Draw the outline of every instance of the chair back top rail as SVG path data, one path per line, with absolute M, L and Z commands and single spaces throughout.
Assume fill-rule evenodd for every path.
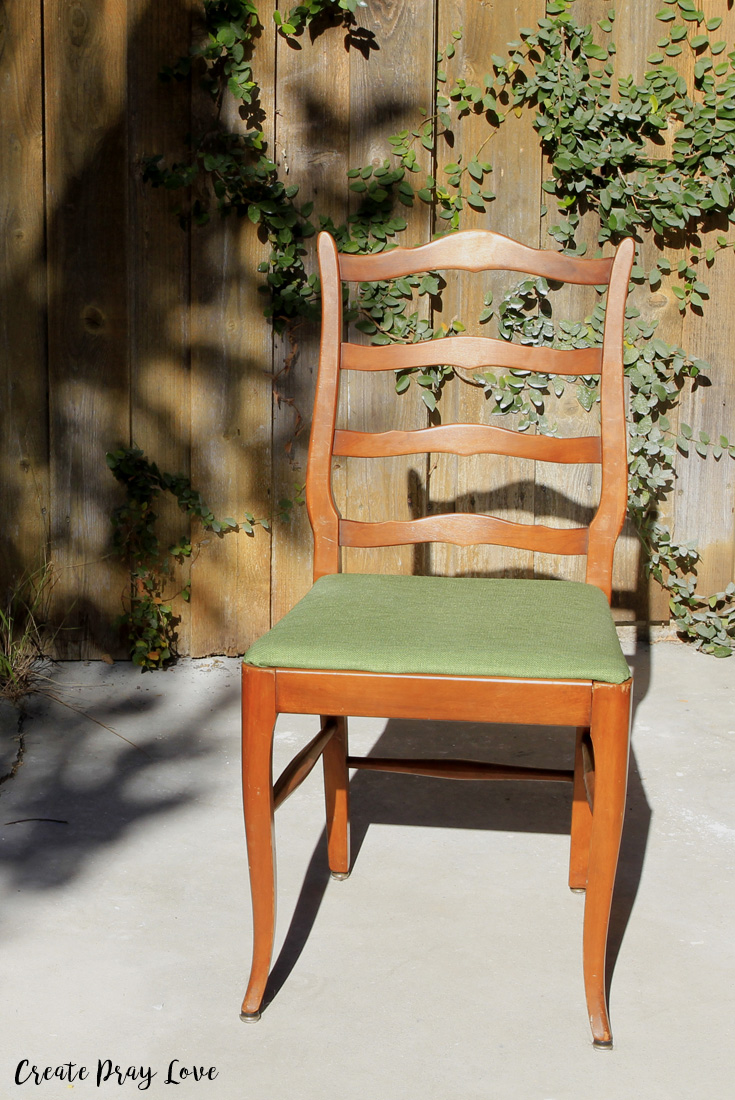
M 613 262 L 612 258 L 589 259 L 569 256 L 560 253 L 532 248 L 495 232 L 478 230 L 455 233 L 415 248 L 401 247 L 375 254 L 361 255 L 343 253 L 339 255 L 340 279 L 347 281 L 379 281 L 437 269 L 457 269 L 478 272 L 484 270 L 501 270 L 516 271 L 558 281 L 584 285 L 601 285 L 609 282 Z
M 447 542 L 459 545 L 494 544 L 556 554 L 587 554 L 586 580 L 611 595 L 613 549 L 624 520 L 627 503 L 627 448 L 622 354 L 625 307 L 635 242 L 624 239 L 611 259 L 586 259 L 533 249 L 490 231 L 472 231 L 453 234 L 423 246 L 367 255 L 339 254 L 333 237 L 322 232 L 318 243 L 323 305 L 319 368 L 307 473 L 307 508 L 315 539 L 314 578 L 340 571 L 340 546 L 372 547 L 427 542 Z M 413 344 L 367 347 L 343 342 L 342 280 L 373 282 L 433 269 L 487 270 L 506 269 L 582 285 L 609 285 L 602 348 L 562 350 L 520 345 L 479 337 L 453 337 Z M 365 523 L 340 518 L 331 489 L 332 456 L 376 457 L 434 451 L 464 454 L 500 454 L 540 461 L 601 463 L 602 484 L 599 506 L 588 528 L 561 529 L 472 514 L 433 515 L 414 520 Z M 335 430 L 340 370 L 399 370 L 441 363 L 473 368 L 494 365 L 573 375 L 600 374 L 601 436 L 567 439 L 525 435 L 490 425 L 445 425 L 417 430 L 375 433 Z

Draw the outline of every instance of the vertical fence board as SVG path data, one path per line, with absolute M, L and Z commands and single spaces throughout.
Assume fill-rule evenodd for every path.
M 269 513 L 269 459 L 271 446 L 270 393 L 271 336 L 264 320 L 255 267 L 269 254 L 259 242 L 253 224 L 232 216 L 222 221 L 215 212 L 210 226 L 192 236 L 192 480 L 218 517 L 242 520 L 247 510 L 261 517 Z M 192 655 L 240 653 L 268 627 L 270 537 L 259 526 L 250 538 L 242 531 L 206 536 L 192 565 Z M 273 25 L 267 5 L 261 5 L 262 30 L 257 47 L 255 76 L 261 80 L 263 109 L 268 120 L 273 117 L 273 93 L 268 76 L 273 70 Z M 212 126 L 213 105 L 206 93 L 196 92 L 194 130 L 201 133 Z M 223 124 L 232 129 L 248 130 L 248 123 L 240 118 L 238 105 L 230 103 L 223 107 Z
M 434 101 L 435 6 L 433 0 L 374 0 L 362 14 L 366 28 L 373 33 L 378 48 L 366 59 L 355 53 L 351 69 L 350 166 L 379 168 L 388 157 L 388 137 L 404 129 L 413 129 L 421 120 L 421 108 L 431 115 Z M 366 521 L 391 518 L 410 520 L 416 499 L 425 495 L 426 456 L 411 456 L 368 461 L 347 460 L 343 512 L 351 519 Z M 392 373 L 346 372 L 343 382 L 351 430 L 408 429 L 427 426 L 427 411 L 414 385 L 404 397 L 396 397 Z M 409 545 L 376 550 L 354 549 L 343 551 L 345 571 L 356 572 L 412 573 L 419 553 Z M 396 203 L 396 212 L 409 223 L 399 243 L 409 245 L 425 243 L 431 235 L 431 211 L 417 200 L 413 209 Z M 420 182 L 431 167 L 430 156 L 416 143 L 420 172 L 413 177 Z M 428 305 L 423 298 L 417 308 L 426 310 Z
M 105 462 L 105 450 L 129 435 L 129 387 L 127 343 L 127 228 L 125 219 L 127 176 L 125 135 L 127 6 L 124 0 L 78 0 L 73 5 L 57 0 L 45 0 L 44 18 L 46 70 L 48 298 L 51 478 L 51 537 L 60 574 L 56 590 L 57 617 L 66 619 L 59 649 L 67 657 L 97 656 L 115 644 L 111 623 L 120 609 L 119 598 L 125 575 L 109 558 L 109 514 L 117 496 Z
M 735 443 L 735 366 L 732 350 L 732 287 L 735 276 L 735 257 L 729 248 L 719 253 L 710 272 L 702 260 L 699 265 L 700 279 L 711 288 L 702 319 L 688 311 L 683 326 L 683 344 L 686 350 L 712 364 L 708 375 L 711 385 L 704 389 L 687 388 L 681 404 L 681 421 L 693 427 L 695 440 L 703 430 L 715 440 L 722 434 Z M 702 557 L 697 569 L 697 590 L 704 595 L 722 589 L 735 578 L 735 461 L 725 453 L 718 461 L 711 456 L 702 459 L 691 447 L 690 457 L 679 461 L 676 491 L 676 538 L 685 541 L 695 539 Z M 723 23 L 710 37 L 732 43 L 735 36 L 735 10 L 714 0 L 704 0 L 701 6 L 707 17 L 722 16 Z M 711 218 L 706 232 L 700 235 L 702 250 L 715 245 L 717 236 L 730 230 L 726 216 Z
M 345 49 L 345 28 L 317 23 L 293 44 L 279 35 L 277 42 L 277 72 L 275 157 L 285 183 L 298 186 L 297 205 L 314 201 L 314 220 L 319 212 L 329 216 L 338 224 L 346 218 L 350 53 Z M 290 334 L 275 337 L 273 427 L 273 503 L 275 512 L 281 499 L 294 500 L 305 479 L 307 450 L 318 355 L 318 325 L 296 322 Z M 295 504 L 287 521 L 275 519 L 271 565 L 273 578 L 271 610 L 274 623 L 311 587 L 313 542 L 305 508 Z M 309 245 L 309 270 L 316 270 L 313 238 Z
M 189 234 L 180 228 L 174 210 L 181 201 L 181 194 L 151 187 L 142 181 L 144 157 L 163 154 L 169 162 L 180 156 L 184 137 L 191 129 L 189 84 L 161 82 L 158 72 L 188 52 L 191 40 L 190 0 L 129 0 L 128 92 L 129 254 L 128 271 L 130 314 L 129 345 L 131 381 L 131 439 L 163 472 L 190 473 Z M 160 541 L 163 552 L 188 530 L 188 522 L 171 500 L 161 496 L 156 506 Z M 179 600 L 176 605 L 181 621 L 177 628 L 179 650 L 190 653 L 190 606 Z M 183 580 L 177 571 L 165 595 L 177 592 Z
M 0 486 L 4 531 L 0 547 L 0 598 L 4 601 L 6 589 L 39 564 L 46 550 L 48 495 L 47 376 L 45 314 L 46 289 L 43 166 L 43 112 L 41 10 L 40 0 L 21 6 L 0 2 L 0 256 L 0 433 L 3 475 Z
M 496 194 L 483 213 L 465 205 L 461 227 L 492 229 L 537 248 L 539 225 L 540 156 L 529 112 L 520 119 L 511 116 L 493 135 L 483 112 L 465 117 L 456 124 L 453 145 L 441 139 L 437 179 L 447 179 L 442 167 L 451 161 L 466 165 L 477 156 L 493 165 L 493 172 L 485 177 L 483 189 L 488 188 Z M 433 511 L 481 511 L 519 522 L 532 522 L 534 509 L 534 463 L 500 456 L 480 456 L 469 458 L 431 455 L 430 493 Z M 454 3 L 442 2 L 439 35 L 440 50 L 450 41 L 452 31 L 462 27 L 463 37 L 456 45 L 456 57 L 445 64 L 449 78 L 443 90 L 451 88 L 455 75 L 472 84 L 480 83 L 491 68 L 491 54 L 505 56 L 507 41 L 515 37 L 520 26 L 533 26 L 545 11 L 543 0 L 529 0 L 515 5 L 512 20 L 508 19 L 506 10 Z M 442 297 L 442 311 L 434 317 L 448 323 L 457 316 L 473 335 L 498 335 L 494 320 L 480 326 L 478 322 L 488 290 L 494 294 L 495 308 L 501 295 L 521 277 L 513 273 L 481 274 L 450 275 L 451 282 Z M 466 548 L 440 545 L 431 549 L 434 570 L 459 575 L 532 575 L 533 553 L 498 547 Z M 485 422 L 513 428 L 519 418 L 488 415 L 492 404 L 478 387 L 455 380 L 448 386 L 439 406 L 443 422 Z M 518 201 L 519 193 L 529 196 L 524 204 Z

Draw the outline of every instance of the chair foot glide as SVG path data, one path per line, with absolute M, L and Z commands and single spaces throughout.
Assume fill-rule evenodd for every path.
M 240 1012 L 240 1020 L 244 1022 L 253 1022 L 257 1021 L 261 1019 L 261 1015 L 260 1011 L 257 1011 L 253 1013 Z
M 341 881 L 345 880 L 349 878 L 351 873 L 350 871 L 344 872 L 331 871 L 330 874 L 332 879 L 336 880 Z

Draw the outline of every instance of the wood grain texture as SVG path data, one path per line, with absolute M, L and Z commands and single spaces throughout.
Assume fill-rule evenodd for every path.
M 121 596 L 126 580 L 123 568 L 109 558 L 110 512 L 121 497 L 105 463 L 105 452 L 130 439 L 130 407 L 128 327 L 127 145 L 125 120 L 127 107 L 127 4 L 122 0 L 74 0 L 44 0 L 44 20 L 46 149 L 46 220 L 48 251 L 48 311 L 51 484 L 51 539 L 60 577 L 54 592 L 57 620 L 64 618 L 66 628 L 57 641 L 61 656 L 96 657 L 119 644 L 112 623 L 121 610 Z
M 358 769 L 470 781 L 481 780 L 511 780 L 555 782 L 574 782 L 574 772 L 570 770 L 537 768 L 498 764 L 465 760 L 432 759 L 426 758 L 406 759 L 348 756 L 347 761 L 348 767 Z
M 322 320 L 319 353 L 319 365 L 310 436 L 306 484 L 307 510 L 314 538 L 313 579 L 317 580 L 321 575 L 340 572 L 341 556 L 339 548 L 339 514 L 333 497 L 332 482 L 332 446 L 339 399 L 340 365 L 340 341 L 343 325 L 341 286 L 338 277 L 338 256 L 335 240 L 324 232 L 318 242 L 320 280 L 322 291 Z
M 457 269 L 477 272 L 487 270 L 517 271 L 560 281 L 589 285 L 607 282 L 610 274 L 610 259 L 585 259 L 581 266 L 572 258 L 559 253 L 538 250 L 500 233 L 490 237 L 480 231 L 464 230 L 471 245 L 471 255 L 458 263 L 450 241 L 445 238 L 412 248 L 400 247 L 381 253 L 377 261 L 366 264 L 364 256 L 348 254 L 342 257 L 340 266 L 343 279 L 355 281 L 391 279 L 418 271 Z
M 589 741 L 589 729 L 583 726 L 577 728 L 576 735 L 573 780 L 573 799 L 571 824 L 569 877 L 568 881 L 571 891 L 582 891 L 586 889 L 589 859 L 589 847 L 592 820 L 590 803 L 588 799 L 585 778 L 585 741 Z
M 350 166 L 381 166 L 388 155 L 387 136 L 416 126 L 422 109 L 431 115 L 434 100 L 435 0 L 373 0 L 364 8 L 358 8 L 360 22 L 374 35 L 378 48 L 366 59 L 354 51 L 351 52 Z M 414 500 L 425 493 L 427 458 L 415 459 L 400 457 L 384 460 L 378 469 L 365 469 L 365 464 L 343 459 L 345 468 L 334 485 L 341 513 L 361 522 L 379 517 L 387 509 L 399 519 L 411 519 Z M 427 425 L 427 411 L 413 394 L 405 401 L 394 401 L 394 378 L 383 375 L 375 377 L 349 375 L 343 378 L 340 427 L 360 430 L 370 427 L 378 430 L 418 428 Z M 344 550 L 343 567 L 346 571 L 412 573 L 421 554 L 403 546 L 385 550 Z M 411 209 L 396 203 L 396 212 L 409 223 L 400 243 L 424 243 L 432 236 L 431 211 L 418 200 Z M 421 171 L 411 177 L 415 186 L 431 168 L 431 155 L 417 143 L 417 162 Z M 417 298 L 410 308 L 428 315 L 427 298 Z M 352 210 L 359 206 L 359 196 L 353 195 Z
M 600 440 L 598 436 L 563 439 L 547 436 L 535 436 L 518 433 L 509 429 L 485 425 L 453 424 L 402 432 L 364 433 L 337 430 L 334 435 L 333 454 L 337 456 L 377 457 L 395 454 L 415 454 L 424 451 L 470 455 L 486 453 L 531 459 L 537 461 L 600 463 L 601 459 Z
M 453 513 L 427 516 L 411 521 L 388 521 L 363 523 L 342 519 L 339 528 L 341 544 L 345 546 L 384 546 L 412 544 L 422 542 L 443 542 L 464 546 L 478 545 L 486 543 L 561 555 L 582 555 L 587 552 L 588 542 L 587 528 L 557 529 L 537 524 L 522 524 L 490 516 Z
M 245 512 L 268 517 L 271 512 L 270 484 L 272 335 L 263 315 L 263 297 L 258 291 L 257 263 L 267 258 L 270 250 L 260 242 L 255 228 L 247 219 L 220 219 L 215 212 L 210 225 L 192 237 L 191 392 L 191 478 L 217 516 L 243 520 Z M 192 564 L 192 622 L 191 655 L 240 654 L 269 627 L 270 565 L 271 544 L 270 535 L 257 526 L 252 537 L 242 532 L 202 536 L 202 551 Z M 264 23 L 257 54 L 266 72 L 273 65 L 274 29 L 267 4 L 259 15 Z M 195 126 L 203 131 L 212 126 L 213 106 L 210 97 L 194 97 Z M 236 131 L 250 128 L 236 104 L 230 101 L 223 109 L 223 125 Z M 267 119 L 273 119 L 274 102 L 271 85 L 264 81 L 263 104 Z M 272 128 L 265 135 L 272 141 Z
M 587 681 L 553 681 L 456 677 L 380 675 L 358 672 L 321 672 L 281 669 L 276 672 L 276 706 L 279 713 L 324 713 L 373 717 L 430 719 L 434 720 L 507 722 L 552 725 L 568 722 L 573 725 L 589 724 L 593 686 Z
M 349 789 L 350 779 L 347 765 L 348 727 L 346 717 L 322 716 L 322 725 L 334 720 L 336 726 L 335 731 L 326 744 L 322 755 L 324 780 L 326 820 L 329 868 L 333 875 L 343 878 L 349 874 L 350 867 Z
M 182 197 L 162 188 L 154 189 L 142 181 L 144 157 L 163 153 L 168 163 L 180 159 L 184 135 L 191 130 L 190 91 L 188 83 L 163 83 L 157 76 L 162 67 L 188 52 L 192 31 L 188 8 L 192 0 L 128 0 L 128 100 L 127 119 L 130 184 L 128 194 L 130 252 L 127 271 L 129 288 L 129 340 L 131 385 L 130 437 L 162 471 L 191 474 L 190 303 L 190 232 L 182 229 L 174 212 Z M 189 523 L 169 497 L 158 503 L 160 541 L 165 550 L 190 531 Z M 191 653 L 191 606 L 180 599 L 177 603 L 179 649 Z M 179 570 L 172 576 L 169 591 L 176 592 L 185 581 Z
M 714 441 L 722 433 L 735 443 L 735 360 L 733 353 L 731 294 L 735 269 L 735 258 L 730 248 L 719 253 L 711 270 L 701 263 L 699 278 L 709 286 L 710 292 L 702 317 L 690 311 L 683 320 L 682 343 L 686 351 L 712 364 L 708 374 L 710 384 L 705 388 L 685 389 L 680 408 L 680 420 L 692 426 L 695 440 L 703 429 Z M 675 496 L 675 537 L 680 541 L 696 540 L 702 559 L 697 568 L 697 588 L 703 596 L 722 589 L 735 578 L 735 461 L 726 455 L 719 460 L 698 456 L 692 447 L 690 458 L 678 457 Z M 732 42 L 735 37 L 735 10 L 730 6 L 709 0 L 701 5 L 707 18 L 721 15 L 723 22 L 716 32 L 716 38 Z M 710 219 L 701 235 L 702 250 L 714 246 L 717 237 L 731 229 L 724 215 Z
M 479 158 L 493 165 L 483 184 L 497 195 L 483 214 L 465 205 L 461 224 L 468 229 L 493 229 L 536 249 L 540 246 L 539 233 L 541 164 L 531 114 L 511 118 L 486 142 L 491 131 L 483 114 L 470 114 L 455 125 L 452 145 L 440 140 L 437 179 L 445 180 L 444 165 L 461 157 L 465 166 L 483 148 Z M 430 511 L 491 512 L 509 520 L 526 524 L 534 519 L 535 470 L 531 461 L 499 457 L 449 457 L 439 453 L 431 456 Z M 508 40 L 517 37 L 517 27 L 532 26 L 545 15 L 545 0 L 518 0 L 513 5 L 467 4 L 460 0 L 443 0 L 439 9 L 438 45 L 442 48 L 451 41 L 452 31 L 462 26 L 464 36 L 456 44 L 456 57 L 445 65 L 449 75 L 463 76 L 470 84 L 482 81 L 492 54 L 505 55 Z M 496 319 L 479 326 L 486 293 L 493 293 L 495 305 L 520 276 L 506 272 L 462 275 L 444 292 L 441 310 L 434 313 L 435 325 L 458 317 L 473 337 L 497 335 Z M 533 553 L 500 547 L 467 548 L 438 545 L 431 547 L 430 571 L 439 574 L 500 576 L 533 576 Z M 513 429 L 518 418 L 490 415 L 491 403 L 481 389 L 456 382 L 445 388 L 440 407 L 443 422 L 487 423 Z
M 613 1044 L 608 1014 L 606 980 L 606 954 L 609 922 L 625 809 L 629 754 L 629 730 L 632 680 L 619 685 L 594 684 L 590 729 L 590 735 L 594 758 L 594 808 L 592 817 L 586 890 L 583 941 L 583 964 L 586 998 L 594 1044 L 604 1047 Z
M 364 346 L 348 343 L 342 344 L 342 368 L 350 370 L 381 371 L 446 364 L 470 370 L 479 370 L 485 367 L 503 367 L 536 371 L 562 375 L 599 374 L 601 370 L 601 352 L 597 348 L 566 350 L 541 348 L 481 337 L 449 337 L 439 340 L 414 344 L 397 344 L 381 346 Z M 443 251 L 449 251 L 446 243 Z M 460 235 L 453 235 L 453 240 Z
M 276 913 L 276 885 L 273 775 L 272 761 L 273 734 L 276 717 L 275 700 L 275 675 L 272 670 L 255 669 L 243 664 L 242 731 L 242 774 L 244 810 L 253 915 L 253 948 L 251 972 L 241 1011 L 246 1016 L 257 1018 L 267 979 L 273 947 Z
M 276 40 L 277 82 L 275 88 L 276 123 L 274 153 L 284 183 L 299 186 L 297 204 L 313 201 L 318 212 L 330 216 L 337 225 L 345 222 L 348 209 L 347 171 L 349 164 L 350 69 L 363 59 L 345 48 L 345 30 L 341 26 L 320 24 L 295 47 L 280 36 Z M 297 485 L 302 488 L 306 480 L 306 461 L 319 351 L 319 324 L 299 322 L 293 330 L 291 340 L 286 336 L 274 338 L 274 375 L 272 484 L 271 495 L 275 512 L 280 499 L 295 499 Z M 275 520 L 271 560 L 272 579 L 271 616 L 276 623 L 310 587 L 313 574 L 313 542 L 305 508 L 296 505 L 288 522 Z M 318 270 L 314 251 L 307 260 L 310 272 Z M 266 10 L 263 22 L 272 18 Z
M 4 594 L 7 588 L 41 563 L 48 541 L 48 411 L 45 307 L 46 293 L 44 203 L 43 88 L 39 76 L 42 66 L 41 0 L 23 5 L 0 3 L 0 249 L 0 442 L 3 477 L 0 481 L 0 502 L 5 520 L 0 549 L 0 592 Z
M 585 579 L 603 590 L 610 602 L 612 584 L 613 556 L 616 542 L 623 525 L 627 507 L 627 438 L 623 362 L 624 320 L 629 281 L 634 255 L 634 243 L 631 238 L 620 243 L 616 252 L 608 291 L 603 344 L 603 368 L 600 384 L 600 416 L 601 422 L 602 470 L 600 500 L 589 530 L 589 554 Z
M 644 577 L 642 546 L 631 522 L 626 523 L 616 548 L 613 575 L 613 605 L 616 618 L 661 621 L 669 619 L 668 592 L 654 581 Z M 616 43 L 615 66 L 622 75 L 632 74 L 638 82 L 650 65 L 646 59 L 651 50 L 651 45 L 667 25 L 656 20 L 654 15 L 662 6 L 654 0 L 645 0 L 645 3 L 618 5 L 611 40 Z M 656 334 L 671 344 L 682 345 L 684 335 L 682 319 L 677 307 L 677 301 L 670 288 L 661 286 L 652 291 L 648 284 L 631 284 L 630 306 L 641 310 L 643 316 L 658 322 Z M 662 248 L 660 240 L 646 233 L 639 245 L 639 262 L 648 271 L 662 254 L 675 266 L 681 257 L 679 250 Z M 658 134 L 664 145 L 649 143 L 650 154 L 655 157 L 670 156 L 675 128 L 671 126 Z M 672 61 L 691 81 L 696 56 L 689 48 Z M 676 497 L 675 492 L 659 504 L 659 520 L 669 526 L 673 523 Z M 581 0 L 583 6 L 577 3 L 579 17 L 593 24 L 600 16 L 594 0 Z M 679 421 L 678 409 L 670 417 L 675 431 Z

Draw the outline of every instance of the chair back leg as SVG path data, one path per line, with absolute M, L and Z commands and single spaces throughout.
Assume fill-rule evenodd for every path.
M 584 892 L 587 884 L 592 817 L 585 779 L 585 760 L 583 752 L 583 742 L 589 739 L 589 727 L 578 727 L 576 735 L 574 770 L 573 803 L 572 807 L 569 882 L 570 889 L 576 892 Z
M 348 877 L 350 872 L 349 816 L 349 774 L 347 764 L 347 719 L 343 717 L 336 718 L 337 729 L 323 750 L 323 761 L 329 867 L 333 877 L 341 879 Z M 322 716 L 322 726 L 329 720 L 328 716 Z

